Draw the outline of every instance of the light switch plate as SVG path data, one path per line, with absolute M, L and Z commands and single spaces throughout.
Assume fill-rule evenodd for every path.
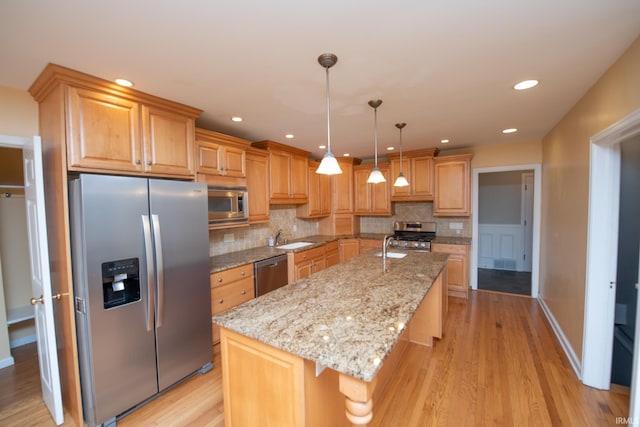
M 462 230 L 463 226 L 463 224 L 458 222 L 453 222 L 449 223 L 449 228 L 453 230 Z

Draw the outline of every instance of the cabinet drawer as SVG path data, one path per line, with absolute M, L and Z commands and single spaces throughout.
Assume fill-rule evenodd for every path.
M 432 242 L 432 252 L 442 252 L 452 254 L 458 254 L 465 255 L 467 252 L 468 246 L 466 245 L 449 244 L 435 243 Z
M 212 313 L 217 314 L 254 298 L 254 284 L 253 277 L 249 277 L 226 285 L 214 287 L 211 292 L 212 306 Z
M 318 258 L 323 258 L 325 253 L 325 244 L 316 248 L 311 249 L 300 252 L 294 254 L 294 263 L 297 264 L 304 261 L 313 259 Z
M 336 240 L 325 244 L 325 251 L 327 252 L 335 250 L 337 251 L 339 246 L 339 242 L 340 241 Z
M 253 280 L 253 263 L 249 263 L 237 267 L 213 273 L 210 275 L 210 279 L 211 287 L 215 287 L 220 286 L 239 280 L 247 278 L 251 278 Z

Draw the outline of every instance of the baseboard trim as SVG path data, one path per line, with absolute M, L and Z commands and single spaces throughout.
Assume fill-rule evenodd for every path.
M 13 357 L 11 356 L 8 357 L 0 360 L 0 369 L 14 365 L 15 361 Z
M 13 348 L 28 344 L 35 342 L 36 342 L 36 334 L 31 334 L 26 336 L 15 339 L 10 341 L 10 348 Z
M 559 325 L 548 306 L 546 304 L 542 297 L 538 297 L 537 299 L 554 332 L 559 341 L 561 346 L 571 365 L 578 379 L 582 380 L 582 367 L 581 363 Z

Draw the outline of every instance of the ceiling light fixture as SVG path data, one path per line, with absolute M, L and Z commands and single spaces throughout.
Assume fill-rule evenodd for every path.
M 342 174 L 342 171 L 336 159 L 331 150 L 330 129 L 330 103 L 329 68 L 333 66 L 337 61 L 337 55 L 330 53 L 324 53 L 318 57 L 318 63 L 326 69 L 326 97 L 327 119 L 327 151 L 323 157 L 319 166 L 316 171 L 316 173 L 328 175 Z
M 532 88 L 538 85 L 539 81 L 535 80 L 531 79 L 533 80 L 525 80 L 518 83 L 513 86 L 513 89 L 518 90 L 524 90 Z
M 294 138 L 294 135 L 292 134 L 287 134 L 286 133 L 285 138 L 290 139 Z
M 391 146 L 389 146 L 388 148 L 387 146 L 387 151 L 391 151 L 395 150 L 395 147 Z
M 116 78 L 115 81 L 118 85 L 126 87 L 132 87 L 134 83 L 129 80 L 121 78 Z
M 395 126 L 399 129 L 400 135 L 399 141 L 400 151 L 400 163 L 399 174 L 393 185 L 396 187 L 403 187 L 410 186 L 406 178 L 403 174 L 402 169 L 403 162 L 402 139 L 402 130 L 406 125 L 406 123 L 396 123 Z
M 442 139 L 440 142 L 444 144 L 449 143 L 449 139 Z
M 508 134 L 517 132 L 517 129 L 515 128 L 510 128 L 502 130 L 503 135 L 504 134 Z
M 243 121 L 242 117 L 236 116 L 234 116 L 230 119 L 234 122 L 241 122 Z
M 378 144 L 377 121 L 377 108 L 381 105 L 383 101 L 378 99 L 369 101 L 368 103 L 374 110 L 374 154 L 375 158 L 374 163 L 374 167 L 371 172 L 366 182 L 375 184 L 379 183 L 386 182 L 386 180 L 378 167 Z

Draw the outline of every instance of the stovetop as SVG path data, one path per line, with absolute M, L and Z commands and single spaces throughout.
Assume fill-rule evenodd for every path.
M 432 222 L 419 222 L 415 221 L 411 222 L 397 221 L 394 224 L 394 238 L 391 243 L 391 247 L 398 248 L 430 250 L 430 241 L 436 237 L 436 223 Z

